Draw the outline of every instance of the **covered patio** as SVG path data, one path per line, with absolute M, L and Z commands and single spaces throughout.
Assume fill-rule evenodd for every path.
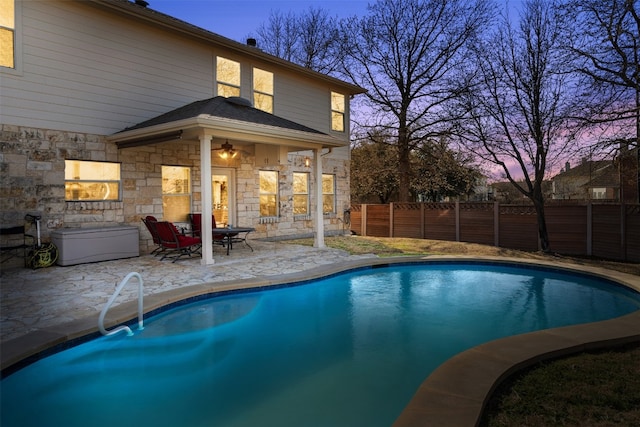
M 116 144 L 119 150 L 158 144 L 198 143 L 200 153 L 212 153 L 199 157 L 201 210 L 204 219 L 213 215 L 212 204 L 204 201 L 212 201 L 212 159 L 217 151 L 231 158 L 239 151 L 252 150 L 256 158 L 254 168 L 258 168 L 263 162 L 267 165 L 276 166 L 287 161 L 280 153 L 308 153 L 314 183 L 310 192 L 312 210 L 309 215 L 313 223 L 314 247 L 324 248 L 324 233 L 322 194 L 322 178 L 323 174 L 322 155 L 338 147 L 345 147 L 345 142 L 311 128 L 254 108 L 248 100 L 236 97 L 226 98 L 219 96 L 210 99 L 194 102 L 123 130 L 108 137 L 107 140 Z M 202 221 L 202 265 L 214 264 L 212 226 L 210 222 Z M 258 160 L 258 146 L 266 153 Z M 249 227 L 254 224 L 242 224 Z

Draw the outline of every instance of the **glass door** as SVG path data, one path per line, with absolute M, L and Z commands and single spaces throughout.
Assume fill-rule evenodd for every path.
M 235 224 L 235 184 L 234 169 L 213 168 L 212 171 L 212 207 L 217 227 L 223 227 L 229 224 Z

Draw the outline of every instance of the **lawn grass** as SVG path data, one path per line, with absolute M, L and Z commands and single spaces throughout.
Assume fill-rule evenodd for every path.
M 563 426 L 570 427 L 640 426 L 640 344 L 623 348 L 614 348 L 607 351 L 580 354 L 545 362 L 513 375 L 500 385 L 490 398 L 480 425 L 484 427 L 522 426 L 533 427 Z M 640 264 L 615 262 L 603 260 L 571 257 L 539 253 L 531 253 L 468 243 L 396 238 L 383 238 L 352 236 L 338 236 L 325 238 L 326 246 L 344 250 L 352 254 L 375 254 L 380 257 L 418 255 L 458 255 L 503 256 L 517 258 L 560 261 L 569 264 L 598 266 L 640 276 Z M 313 245 L 312 239 L 290 241 L 296 244 Z
M 355 236 L 335 236 L 325 238 L 325 244 L 329 247 L 344 250 L 352 254 L 374 254 L 380 257 L 423 255 L 461 255 L 498 256 L 536 260 L 548 260 L 572 264 L 597 266 L 640 276 L 640 264 L 619 262 L 589 258 L 564 256 L 557 254 L 548 254 L 540 252 L 527 252 L 485 245 L 470 243 L 420 239 L 400 238 L 387 238 Z M 288 241 L 292 243 L 313 246 L 313 239 L 299 239 Z
M 586 353 L 540 364 L 513 376 L 499 387 L 493 394 L 480 423 L 480 427 L 498 427 L 521 426 L 536 427 L 559 426 L 640 426 L 640 345 L 593 353 Z

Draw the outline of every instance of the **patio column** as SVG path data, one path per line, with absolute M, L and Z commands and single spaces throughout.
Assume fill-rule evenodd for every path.
M 314 166 L 315 176 L 314 197 L 316 201 L 315 226 L 314 247 L 319 248 L 325 248 L 324 233 L 323 208 L 322 173 L 322 160 L 321 156 L 322 148 L 318 149 L 314 149 Z
M 202 249 L 202 254 L 201 265 L 207 265 L 214 264 L 213 253 L 212 223 L 212 189 L 211 136 L 204 134 L 200 136 L 200 151 L 201 187 L 201 199 L 202 221 L 201 227 Z

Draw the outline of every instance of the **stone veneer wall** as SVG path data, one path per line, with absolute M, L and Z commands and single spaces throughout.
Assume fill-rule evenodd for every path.
M 120 224 L 140 226 L 140 253 L 148 253 L 154 246 L 140 219 L 148 214 L 162 219 L 161 165 L 188 166 L 192 168 L 193 211 L 201 211 L 199 144 L 194 142 L 166 143 L 119 150 L 115 145 L 106 141 L 104 136 L 6 125 L 0 125 L 0 225 L 4 227 L 22 224 L 27 213 L 42 215 L 41 232 L 43 240 L 47 241 L 52 230 L 63 227 L 96 227 Z M 279 171 L 280 181 L 280 218 L 276 223 L 259 224 L 259 202 L 258 171 L 253 154 L 248 153 L 235 161 L 237 218 L 237 224 L 256 227 L 254 238 L 312 235 L 314 223 L 309 219 L 292 217 L 292 175 L 294 171 L 311 173 L 311 168 L 304 167 L 304 156 L 290 154 L 286 165 L 264 168 Z M 122 200 L 99 202 L 66 202 L 64 187 L 64 159 L 121 162 Z M 343 232 L 342 212 L 349 207 L 348 160 L 327 157 L 322 159 L 324 172 L 336 175 L 336 215 L 325 215 L 325 231 L 329 234 Z M 229 166 L 213 152 L 212 163 L 217 167 Z

